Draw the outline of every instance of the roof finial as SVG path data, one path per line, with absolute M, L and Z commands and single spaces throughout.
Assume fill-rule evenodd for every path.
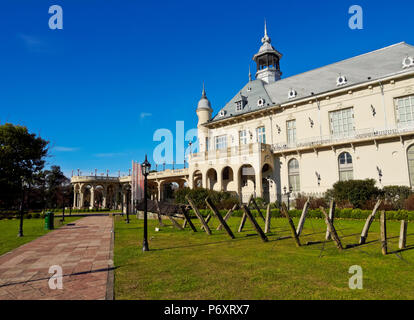
M 206 98 L 205 84 L 203 80 L 203 87 L 202 94 L 202 98 Z
M 252 80 L 251 69 L 249 64 L 249 82 L 253 81 Z
M 267 23 L 265 18 L 264 25 L 264 37 L 262 38 L 262 42 L 263 44 L 267 42 L 270 43 L 271 41 L 271 40 L 267 33 Z

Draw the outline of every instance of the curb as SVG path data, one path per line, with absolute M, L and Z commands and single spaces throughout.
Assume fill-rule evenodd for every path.
M 113 263 L 114 255 L 113 251 L 114 249 L 114 240 L 115 236 L 114 227 L 114 220 L 112 217 L 112 219 L 111 240 L 108 267 L 108 272 L 106 290 L 105 300 L 114 300 L 114 261 Z

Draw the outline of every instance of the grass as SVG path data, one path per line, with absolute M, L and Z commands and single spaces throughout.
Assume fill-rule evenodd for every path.
M 134 218 L 127 225 L 122 217 L 115 217 L 115 299 L 173 299 L 186 300 L 211 299 L 215 300 L 230 299 L 256 299 L 260 300 L 289 299 L 414 299 L 414 225 L 409 223 L 407 245 L 412 249 L 383 256 L 379 239 L 379 222 L 373 222 L 366 245 L 357 247 L 339 252 L 333 242 L 321 243 L 297 248 L 292 238 L 277 240 L 291 235 L 286 219 L 272 219 L 272 232 L 269 236 L 269 243 L 263 243 L 255 233 L 249 221 L 246 222 L 245 229 L 242 233 L 236 233 L 241 218 L 231 218 L 229 223 L 237 238 L 232 241 L 224 231 L 215 231 L 217 219 L 210 221 L 214 235 L 210 236 L 200 230 L 200 223 L 194 221 L 199 232 L 193 234 L 189 228 L 184 231 L 173 229 L 170 222 L 166 221 L 169 225 L 158 232 L 153 231 L 158 225 L 157 221 L 149 220 L 149 240 L 150 252 L 142 253 L 143 222 Z M 358 243 L 364 221 L 336 220 L 335 224 L 344 245 Z M 323 220 L 309 219 L 306 223 L 301 239 L 302 244 L 312 241 L 324 241 L 326 226 Z M 348 285 L 351 275 L 348 271 L 353 264 L 363 267 L 363 290 L 351 290 Z M 400 223 L 390 221 L 387 225 L 389 240 L 389 252 L 397 251 Z M 258 220 L 262 227 L 264 223 Z
M 24 237 L 17 237 L 20 221 L 19 219 L 14 219 L 10 220 L 4 219 L 0 221 L 0 255 L 10 251 L 41 236 L 49 232 L 48 230 L 44 230 L 44 219 L 25 219 L 23 225 L 23 231 Z M 78 219 L 80 219 L 76 217 L 65 217 L 64 225 L 65 224 L 69 223 Z M 59 218 L 55 218 L 54 224 L 56 229 L 57 228 L 63 225 Z

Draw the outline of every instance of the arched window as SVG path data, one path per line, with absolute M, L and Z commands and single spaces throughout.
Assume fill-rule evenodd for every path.
M 409 174 L 411 186 L 414 187 L 414 145 L 413 145 L 408 148 L 407 153 L 408 160 Z
M 340 154 L 338 161 L 339 161 L 339 180 L 342 181 L 346 181 L 353 180 L 353 161 L 352 156 L 347 152 L 345 152 Z
M 289 188 L 292 188 L 292 192 L 300 192 L 300 180 L 299 167 L 299 163 L 297 159 L 293 159 L 289 161 L 288 166 L 289 186 Z

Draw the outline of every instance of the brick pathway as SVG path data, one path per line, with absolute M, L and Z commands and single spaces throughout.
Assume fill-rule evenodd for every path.
M 93 300 L 106 298 L 107 282 L 111 286 L 112 250 L 111 242 L 113 225 L 111 217 L 87 217 L 73 222 L 73 225 L 66 225 L 16 249 L 0 257 L 0 300 L 8 299 L 19 300 L 24 299 Z M 49 280 L 52 275 L 49 271 L 51 265 L 61 265 L 63 273 L 63 289 L 53 290 L 49 288 Z

